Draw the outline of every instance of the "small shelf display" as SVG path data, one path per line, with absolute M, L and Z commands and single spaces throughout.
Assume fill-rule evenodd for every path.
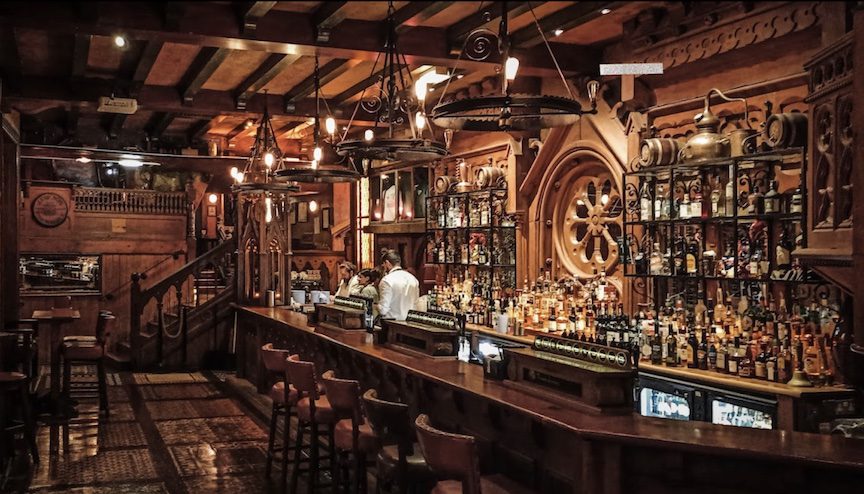
M 21 277 L 21 294 L 99 294 L 101 290 L 101 256 L 97 255 L 67 254 L 38 254 L 24 253 L 19 257 L 19 269 Z
M 496 301 L 513 296 L 516 288 L 516 241 L 514 217 L 506 212 L 507 188 L 488 188 L 473 191 L 436 195 L 428 198 L 426 225 L 428 241 L 426 252 L 426 264 L 439 266 L 439 280 L 444 281 L 430 293 L 429 309 L 464 313 L 469 323 L 489 325 L 488 319 Z

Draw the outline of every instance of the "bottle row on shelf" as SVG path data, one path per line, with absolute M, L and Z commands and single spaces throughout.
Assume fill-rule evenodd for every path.
M 428 199 L 428 211 L 437 211 L 427 218 L 427 228 L 432 229 L 467 228 L 482 228 L 500 226 L 514 226 L 514 222 L 511 216 L 506 213 L 506 190 L 496 190 L 439 196 L 433 196 Z
M 429 232 L 426 253 L 426 264 L 455 264 L 483 266 L 515 267 L 515 230 L 511 228 L 497 228 L 489 231 L 471 231 L 467 230 L 459 231 L 452 230 L 447 232 Z

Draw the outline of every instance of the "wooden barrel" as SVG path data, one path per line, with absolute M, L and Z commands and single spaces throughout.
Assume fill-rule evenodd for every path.
M 504 186 L 506 182 L 505 171 L 501 168 L 490 166 L 481 166 L 475 172 L 475 182 L 478 188 L 491 188 Z
M 771 148 L 780 149 L 780 148 L 801 147 L 805 146 L 807 142 L 807 138 L 808 122 L 806 114 L 798 112 L 792 113 L 784 113 L 771 115 L 766 122 L 766 136 L 765 140 Z
M 437 195 L 447 194 L 451 188 L 458 180 L 457 178 L 449 176 L 440 176 L 435 179 L 434 186 L 434 190 Z
M 640 146 L 640 154 L 638 162 L 643 168 L 658 165 L 668 165 L 673 164 L 677 161 L 679 152 L 680 145 L 677 140 L 669 138 L 650 138 L 643 140 Z

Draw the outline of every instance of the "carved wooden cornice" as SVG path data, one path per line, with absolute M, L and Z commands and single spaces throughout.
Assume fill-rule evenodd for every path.
M 635 50 L 637 60 L 643 62 L 662 62 L 666 69 L 692 62 L 780 37 L 812 27 L 819 22 L 822 7 L 819 2 L 793 2 L 778 5 L 774 4 L 749 12 L 739 8 L 735 15 L 725 20 L 717 20 L 714 13 L 709 14 L 705 21 L 710 27 L 701 29 L 656 43 L 651 34 L 635 35 L 632 41 L 635 46 L 642 44 L 649 47 Z M 661 13 L 654 12 L 654 17 L 660 17 Z

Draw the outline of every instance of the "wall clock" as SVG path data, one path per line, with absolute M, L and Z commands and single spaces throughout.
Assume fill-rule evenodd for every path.
M 34 218 L 37 223 L 45 227 L 55 227 L 60 225 L 66 220 L 68 213 L 68 205 L 65 199 L 61 196 L 52 192 L 48 192 L 37 196 L 32 203 L 32 213 Z

